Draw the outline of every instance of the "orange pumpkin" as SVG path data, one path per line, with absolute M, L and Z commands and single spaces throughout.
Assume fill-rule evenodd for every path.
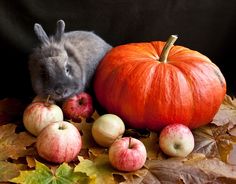
M 223 100 L 226 93 L 226 82 L 220 70 L 209 58 L 198 52 L 194 51 L 182 46 L 173 46 L 177 36 L 172 35 L 167 42 L 155 41 L 148 43 L 132 43 L 115 47 L 109 52 L 108 52 L 99 65 L 95 74 L 94 87 L 95 94 L 99 103 L 110 113 L 113 113 L 119 116 L 125 121 L 127 125 L 133 128 L 145 128 L 158 131 L 168 124 L 181 123 L 192 129 L 206 124 L 211 121 L 218 110 Z

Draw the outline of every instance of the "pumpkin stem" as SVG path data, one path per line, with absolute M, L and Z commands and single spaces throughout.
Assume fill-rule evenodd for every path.
M 177 35 L 171 35 L 168 39 L 164 46 L 162 51 L 160 57 L 159 61 L 165 63 L 167 63 L 167 58 L 169 54 L 170 49 L 171 49 L 178 37 Z

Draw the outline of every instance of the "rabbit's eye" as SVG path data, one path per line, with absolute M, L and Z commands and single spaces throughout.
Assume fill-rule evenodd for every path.
M 69 74 L 71 73 L 71 66 L 69 65 L 67 65 L 65 69 L 66 73 Z

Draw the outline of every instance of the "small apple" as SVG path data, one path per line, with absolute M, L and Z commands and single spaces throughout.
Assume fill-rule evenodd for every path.
M 184 157 L 191 153 L 194 147 L 194 137 L 190 129 L 186 126 L 182 124 L 169 124 L 171 125 L 167 125 L 161 132 L 159 138 L 159 145 L 162 151 L 166 154 L 170 156 L 183 157 Z
M 125 131 L 125 126 L 122 120 L 117 115 L 111 114 L 106 114 L 101 116 L 95 120 L 92 126 L 92 135 L 95 141 L 100 145 L 104 147 L 108 147 L 117 139 L 122 137 Z
M 122 138 L 117 140 L 110 146 L 108 156 L 109 154 L 109 159 L 112 166 L 117 169 L 121 171 L 126 171 L 130 172 L 131 171 L 135 171 L 143 167 L 145 163 L 147 155 L 146 149 L 143 143 L 139 140 L 134 138 L 128 137 L 124 137 Z
M 41 130 L 46 126 L 51 123 L 58 121 L 62 121 L 63 119 L 63 113 L 60 107 L 55 104 L 51 104 L 47 102 L 34 102 L 30 104 L 29 104 L 24 111 L 23 116 L 23 123 L 26 129 L 31 133 L 36 136 L 38 136 Z
M 56 163 L 69 162 L 76 158 L 80 151 L 82 146 L 82 143 L 81 136 L 77 128 L 72 124 L 68 122 L 64 121 L 59 121 L 61 122 L 57 122 L 49 124 L 48 126 L 43 129 L 37 138 L 36 145 L 37 150 L 39 155 L 46 160 L 52 162 Z
M 92 98 L 88 93 L 84 92 L 81 93 L 79 93 L 65 100 L 62 105 L 62 109 L 64 113 L 65 117 L 66 117 L 76 122 L 80 121 L 80 119 L 81 117 L 86 118 L 90 118 L 94 111 Z

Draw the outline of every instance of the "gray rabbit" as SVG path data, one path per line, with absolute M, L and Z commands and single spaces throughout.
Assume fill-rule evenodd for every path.
M 73 31 L 65 33 L 64 34 L 65 24 L 63 20 L 59 20 L 57 23 L 57 28 L 54 36 L 48 37 L 41 25 L 36 23 L 34 26 L 34 30 L 38 38 L 41 42 L 41 45 L 35 49 L 30 57 L 29 64 L 30 75 L 32 83 L 32 86 L 37 95 L 44 97 L 50 96 L 50 98 L 57 101 L 61 101 L 75 94 L 86 90 L 90 86 L 93 75 L 97 66 L 103 57 L 112 47 L 97 35 L 92 32 L 82 31 Z

